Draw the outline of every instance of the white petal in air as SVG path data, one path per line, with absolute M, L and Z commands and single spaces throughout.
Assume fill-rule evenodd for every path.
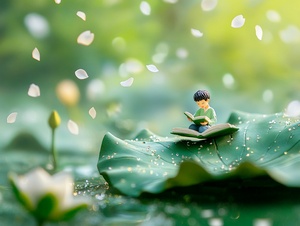
M 148 16 L 149 15 L 151 14 L 151 7 L 148 2 L 144 1 L 142 1 L 140 5 L 140 9 L 143 14 Z
M 75 14 L 83 20 L 86 21 L 86 14 L 84 12 L 80 11 L 79 11 Z
M 193 29 L 192 27 L 191 32 L 194 37 L 195 37 L 199 38 L 203 36 L 203 33 L 196 29 Z
M 89 114 L 94 120 L 96 118 L 96 114 L 97 114 L 95 109 L 93 106 L 91 109 L 90 107 Z
M 215 9 L 216 5 L 217 7 L 218 0 L 202 0 L 201 5 L 202 10 L 205 11 L 210 11 L 214 9 Z
M 256 35 L 259 40 L 262 40 L 263 33 L 262 28 L 258 25 L 255 26 Z
M 40 53 L 38 49 L 37 48 L 34 48 L 33 52 L 32 50 L 32 58 L 38 61 L 40 61 Z
M 81 69 L 79 69 L 75 71 L 75 74 L 77 78 L 82 80 L 88 78 L 89 77 L 85 70 Z
M 7 123 L 14 123 L 16 120 L 17 116 L 17 112 L 14 112 L 10 114 L 7 118 Z
M 61 2 L 61 0 L 55 0 L 53 1 L 57 4 L 60 4 Z
M 243 26 L 245 22 L 245 17 L 244 19 L 243 15 L 239 15 L 237 16 L 233 19 L 231 23 L 231 27 L 235 28 L 239 28 Z
M 121 86 L 125 87 L 129 87 L 133 84 L 134 78 L 132 77 L 124 81 L 120 82 Z
M 39 86 L 35 85 L 36 84 L 31 84 L 28 91 L 28 95 L 32 97 L 36 97 L 40 96 L 40 90 Z
M 94 38 L 94 34 L 92 33 L 90 33 L 92 32 L 88 30 L 88 31 L 83 32 L 79 35 L 77 39 L 77 43 L 80 44 L 87 46 L 91 44 L 93 42 Z
M 152 65 L 146 65 L 147 69 L 151 72 L 158 72 L 159 71 L 156 66 L 151 64 Z
M 75 121 L 69 120 L 67 126 L 68 126 L 68 130 L 71 131 L 69 132 L 75 135 L 78 135 L 79 133 L 79 129 L 78 125 L 74 122 Z

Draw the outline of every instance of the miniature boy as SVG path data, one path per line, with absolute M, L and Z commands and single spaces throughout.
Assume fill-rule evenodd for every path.
M 194 115 L 195 117 L 198 116 L 206 116 L 211 120 L 208 122 L 204 122 L 199 125 L 194 124 L 194 123 L 189 126 L 189 129 L 195 130 L 201 133 L 208 129 L 210 126 L 216 123 L 217 119 L 215 111 L 209 104 L 210 98 L 210 94 L 208 91 L 204 90 L 198 90 L 194 95 L 194 100 L 199 107 L 199 108 Z

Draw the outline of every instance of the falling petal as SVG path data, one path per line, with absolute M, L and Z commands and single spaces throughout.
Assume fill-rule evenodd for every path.
M 54 0 L 56 4 L 60 4 L 61 2 L 61 0 Z
M 192 27 L 191 32 L 194 37 L 195 37 L 199 38 L 203 36 L 203 33 L 196 29 L 193 29 Z
M 202 10 L 205 11 L 210 11 L 212 10 L 217 6 L 218 0 L 202 0 L 201 5 Z
M 290 102 L 287 107 L 285 114 L 289 116 L 294 117 L 300 116 L 300 101 L 296 100 L 294 100 Z
M 93 106 L 91 109 L 90 107 L 89 114 L 94 120 L 96 118 L 96 114 L 97 114 L 95 109 Z
M 82 80 L 88 78 L 89 77 L 85 70 L 81 69 L 79 69 L 75 71 L 75 74 L 77 78 Z
M 31 35 L 36 38 L 44 38 L 48 36 L 50 32 L 50 27 L 49 23 L 46 18 L 39 14 L 35 13 L 30 13 L 25 16 L 24 21 L 26 27 Z
M 72 134 L 77 135 L 79 134 L 79 130 L 78 126 L 74 121 L 70 120 L 68 122 L 68 129 Z
M 83 32 L 79 35 L 77 39 L 77 43 L 80 44 L 87 46 L 91 44 L 93 42 L 94 38 L 94 34 L 92 33 L 90 33 L 92 32 L 88 30 L 88 31 Z
M 269 21 L 274 22 L 279 22 L 281 21 L 281 17 L 279 13 L 277 11 L 273 10 L 268 10 L 266 14 L 266 15 L 269 20 Z
M 149 14 L 150 16 L 151 11 L 151 7 L 148 2 L 144 1 L 142 1 L 140 5 L 140 9 L 143 14 L 148 16 Z
M 151 72 L 158 72 L 159 71 L 156 66 L 151 64 L 152 65 L 146 65 L 147 69 Z
M 239 15 L 237 16 L 232 20 L 231 25 L 233 28 L 239 28 L 243 26 L 245 22 L 245 17 L 244 19 L 243 15 Z
M 132 77 L 124 81 L 120 82 L 121 86 L 125 87 L 129 87 L 133 84 L 134 78 Z
M 258 25 L 255 26 L 256 35 L 259 40 L 262 40 L 263 33 L 262 28 Z
M 19 113 L 16 112 L 14 112 L 10 114 L 7 118 L 7 123 L 14 123 L 16 121 L 17 115 Z
M 40 53 L 38 49 L 37 48 L 34 48 L 33 52 L 32 50 L 32 58 L 38 61 L 40 61 Z
M 32 97 L 36 97 L 40 96 L 40 90 L 39 86 L 35 85 L 36 84 L 31 84 L 28 91 L 28 95 Z
M 83 20 L 86 21 L 86 14 L 84 12 L 80 11 L 79 11 L 75 14 Z

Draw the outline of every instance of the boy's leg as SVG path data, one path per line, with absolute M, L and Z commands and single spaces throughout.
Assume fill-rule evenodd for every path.
M 208 129 L 210 126 L 204 125 L 206 126 L 199 126 L 198 132 L 199 131 L 201 133 Z
M 189 127 L 189 129 L 191 129 L 197 131 L 199 130 L 199 126 L 195 124 L 191 124 Z

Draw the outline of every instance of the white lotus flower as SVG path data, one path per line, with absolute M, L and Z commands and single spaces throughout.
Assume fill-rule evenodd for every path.
M 37 168 L 20 177 L 14 173 L 9 173 L 9 179 L 15 194 L 18 199 L 25 207 L 36 219 L 40 223 L 47 221 L 53 221 L 64 220 L 71 217 L 79 210 L 87 207 L 88 203 L 87 199 L 80 198 L 76 199 L 73 196 L 73 179 L 69 173 L 63 172 L 58 173 L 52 176 L 43 169 L 41 168 Z

